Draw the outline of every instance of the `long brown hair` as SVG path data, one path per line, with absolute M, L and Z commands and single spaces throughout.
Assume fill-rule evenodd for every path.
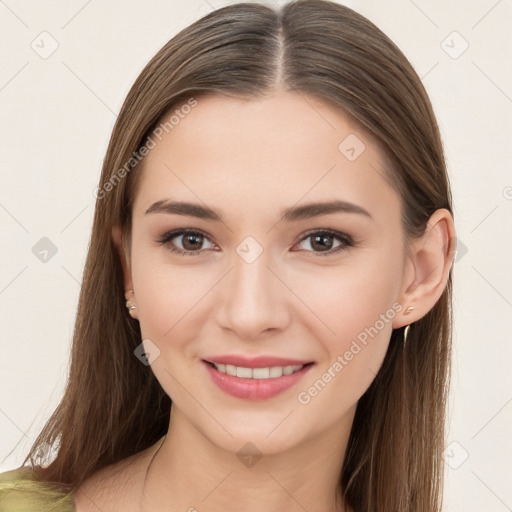
M 167 432 L 171 403 L 150 369 L 134 357 L 134 349 L 142 342 L 139 324 L 126 313 L 122 267 L 112 236 L 112 225 L 119 225 L 128 241 L 131 228 L 131 210 L 138 179 L 136 156 L 162 118 L 173 106 L 209 92 L 248 99 L 271 93 L 276 86 L 321 98 L 353 116 L 376 139 L 392 165 L 391 177 L 401 198 L 403 230 L 409 240 L 424 233 L 428 219 L 436 209 L 445 208 L 452 213 L 450 188 L 439 130 L 429 98 L 417 74 L 401 51 L 373 23 L 349 8 L 328 0 L 298 0 L 277 8 L 257 3 L 239 3 L 211 12 L 177 34 L 149 62 L 131 88 L 115 124 L 102 169 L 89 248 L 83 278 L 73 339 L 69 377 L 63 398 L 37 438 L 24 462 L 36 467 L 48 457 L 52 445 L 58 444 L 58 454 L 41 474 L 46 482 L 58 482 L 73 492 L 91 473 L 151 446 Z M 345 502 L 357 512 L 432 512 L 441 510 L 445 413 L 450 367 L 452 270 L 445 289 L 435 306 L 412 326 L 404 349 L 402 328 L 393 331 L 385 360 L 373 382 L 359 401 L 339 482 Z

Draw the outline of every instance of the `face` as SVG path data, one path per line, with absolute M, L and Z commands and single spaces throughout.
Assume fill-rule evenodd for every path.
M 384 178 L 385 159 L 374 143 L 347 115 L 318 99 L 289 92 L 277 92 L 265 99 L 237 100 L 217 95 L 198 97 L 196 105 L 167 132 L 145 158 L 139 186 L 133 208 L 133 230 L 129 265 L 142 336 L 149 352 L 158 353 L 150 367 L 173 402 L 173 409 L 216 445 L 235 451 L 250 440 L 262 453 L 275 453 L 351 423 L 357 402 L 373 380 L 385 356 L 393 326 L 393 318 L 402 306 L 397 302 L 404 273 L 404 238 L 401 225 L 399 195 Z M 238 377 L 229 376 L 205 363 L 228 355 L 249 358 L 266 356 L 311 363 L 289 376 L 277 377 L 279 370 L 261 370 L 252 374 L 272 377 L 248 382 L 246 370 L 234 368 Z M 258 365 L 249 361 L 243 368 L 293 366 L 265 360 Z M 303 208 L 313 203 L 337 203 L 339 208 Z M 192 203 L 196 208 L 179 207 L 170 203 Z

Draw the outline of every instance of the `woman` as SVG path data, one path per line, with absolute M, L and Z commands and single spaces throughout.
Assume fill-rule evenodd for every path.
M 450 192 L 441 139 L 431 104 L 418 76 L 400 50 L 370 21 L 348 8 L 326 0 L 299 0 L 275 9 L 255 3 L 242 3 L 219 9 L 197 21 L 170 40 L 146 66 L 128 94 L 113 131 L 99 183 L 93 228 L 79 302 L 68 385 L 62 401 L 40 434 L 21 468 L 4 474 L 0 499 L 7 511 L 25 502 L 61 510 L 145 511 L 180 510 L 438 511 L 441 507 L 443 434 L 450 359 L 452 268 L 455 235 Z M 44 463 L 58 445 L 57 458 Z

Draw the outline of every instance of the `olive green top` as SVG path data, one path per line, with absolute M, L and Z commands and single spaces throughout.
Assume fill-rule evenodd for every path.
M 76 512 L 73 495 L 71 493 L 67 494 L 48 483 L 38 480 L 33 472 L 28 468 L 21 467 L 7 472 L 0 473 L 0 512 Z

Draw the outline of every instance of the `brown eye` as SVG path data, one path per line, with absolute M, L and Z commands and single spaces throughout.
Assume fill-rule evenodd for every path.
M 301 240 L 300 244 L 304 244 L 305 242 L 309 241 L 304 249 L 308 252 L 313 252 L 317 256 L 328 256 L 346 250 L 351 247 L 355 246 L 355 244 L 351 237 L 342 233 L 334 232 L 328 230 L 319 230 L 310 233 Z
M 164 234 L 158 241 L 163 245 L 169 246 L 168 249 L 172 252 L 181 255 L 199 255 L 203 253 L 204 245 L 207 240 L 212 245 L 206 248 L 212 248 L 213 244 L 209 240 L 203 233 L 193 230 L 178 230 Z

